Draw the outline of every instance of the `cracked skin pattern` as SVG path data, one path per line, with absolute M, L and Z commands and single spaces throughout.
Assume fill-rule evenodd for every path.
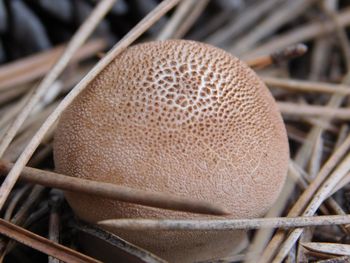
M 275 103 L 267 88 L 253 71 L 241 61 L 222 50 L 202 43 L 182 40 L 170 40 L 140 44 L 129 48 L 111 63 L 83 92 L 62 115 L 55 135 L 54 156 L 57 171 L 71 176 L 119 184 L 140 189 L 170 193 L 205 200 L 222 205 L 233 214 L 227 218 L 251 218 L 261 216 L 272 206 L 280 191 L 286 176 L 289 155 L 286 131 Z M 139 231 L 135 232 L 109 229 L 123 238 L 149 250 L 172 262 L 191 262 L 226 256 L 238 249 L 238 245 L 242 232 L 225 232 Z M 208 216 L 150 208 L 73 193 L 66 193 L 67 200 L 79 217 L 91 222 L 113 218 L 208 218 Z

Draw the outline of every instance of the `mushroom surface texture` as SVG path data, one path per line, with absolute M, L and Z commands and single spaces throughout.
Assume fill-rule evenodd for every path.
M 139 189 L 155 191 L 209 201 L 223 206 L 233 214 L 224 218 L 251 218 L 261 216 L 271 207 L 278 196 L 286 177 L 289 155 L 288 141 L 283 121 L 272 96 L 262 81 L 246 64 L 225 51 L 203 43 L 183 40 L 169 40 L 144 43 L 128 48 L 103 70 L 75 100 L 61 116 L 54 138 L 54 158 L 57 171 L 71 176 L 123 185 Z M 134 231 L 108 229 L 123 238 L 172 262 L 188 262 L 208 260 L 228 256 L 236 251 L 243 232 L 237 231 Z M 116 218 L 196 219 L 221 218 L 147 207 L 68 192 L 66 198 L 78 217 L 90 222 Z

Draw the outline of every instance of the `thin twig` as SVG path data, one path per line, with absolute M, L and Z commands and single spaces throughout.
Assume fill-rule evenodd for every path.
M 249 66 L 255 69 L 260 69 L 268 66 L 274 64 L 280 64 L 285 61 L 304 55 L 307 51 L 307 46 L 303 44 L 298 44 L 290 46 L 289 46 L 280 51 L 274 52 L 269 55 L 267 55 L 251 59 L 247 61 L 246 62 Z
M 333 84 L 322 82 L 315 82 L 300 80 L 290 79 L 284 78 L 268 77 L 262 76 L 261 78 L 267 85 L 272 87 L 281 88 L 293 91 L 317 92 L 333 94 L 334 93 L 345 95 L 350 95 L 350 86 L 341 84 Z
M 120 201 L 134 203 L 149 206 L 174 210 L 192 212 L 208 214 L 223 215 L 227 214 L 227 211 L 219 206 L 215 206 L 205 201 L 191 199 L 170 194 L 160 193 L 136 189 L 124 186 L 72 177 L 60 174 L 27 167 L 23 169 L 20 179 L 33 183 L 40 184 L 45 186 L 74 192 L 78 192 L 86 194 L 95 195 L 99 197 L 114 199 Z M 0 161 L 0 175 L 4 175 L 11 169 L 12 165 L 4 161 Z
M 334 216 L 314 216 L 290 218 L 281 217 L 275 218 L 244 219 L 208 220 L 171 220 L 163 219 L 159 220 L 155 219 L 110 219 L 97 222 L 100 225 L 116 228 L 132 230 L 161 230 L 172 231 L 176 230 L 197 231 L 224 231 L 241 229 L 245 230 L 265 228 L 289 228 L 313 226 L 347 224 L 350 220 L 350 215 L 338 215 Z
M 334 108 L 325 106 L 307 105 L 297 104 L 289 102 L 277 102 L 278 106 L 282 114 L 290 115 L 295 116 L 305 117 L 309 116 L 314 117 L 328 117 L 333 119 L 346 120 L 350 120 L 350 108 Z

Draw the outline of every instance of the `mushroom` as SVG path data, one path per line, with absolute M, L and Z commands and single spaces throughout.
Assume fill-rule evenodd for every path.
M 232 213 L 226 218 L 251 218 L 261 216 L 270 208 L 278 196 L 285 180 L 288 165 L 289 151 L 285 128 L 280 114 L 273 98 L 262 81 L 246 64 L 225 51 L 203 43 L 183 40 L 168 40 L 139 44 L 129 48 L 103 70 L 61 116 L 54 138 L 54 158 L 57 171 L 72 176 L 129 186 L 134 188 L 175 194 L 221 204 Z M 140 231 L 109 229 L 115 234 L 172 262 L 193 262 L 228 256 L 238 250 L 243 237 L 242 232 L 202 231 Z M 89 222 L 115 218 L 187 219 L 206 219 L 215 217 L 147 207 L 68 192 L 66 198 L 77 216 Z

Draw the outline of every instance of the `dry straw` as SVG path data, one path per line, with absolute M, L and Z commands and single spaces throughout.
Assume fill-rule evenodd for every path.
M 91 56 L 106 47 L 106 40 L 100 39 L 85 42 L 116 0 L 102 0 L 65 48 L 60 47 L 20 60 L 0 69 L 0 105 L 6 105 L 0 108 L 0 129 L 2 139 L 0 145 L 0 156 L 16 161 L 14 165 L 1 161 L 1 168 L 3 176 L 9 173 L 0 189 L 0 209 L 8 201 L 4 215 L 4 220 L 0 220 L 0 232 L 10 238 L 65 261 L 76 262 L 98 262 L 93 259 L 37 236 L 8 222 L 26 225 L 30 209 L 40 197 L 43 189 L 40 185 L 33 188 L 28 184 L 11 192 L 19 177 L 32 183 L 123 201 L 169 209 L 201 213 L 224 214 L 224 208 L 213 204 L 113 185 L 79 179 L 72 180 L 64 175 L 26 167 L 28 161 L 45 136 L 44 143 L 30 162 L 31 166 L 38 164 L 52 152 L 52 130 L 57 119 L 79 93 L 114 59 L 172 8 L 180 3 L 156 38 L 161 39 L 183 37 L 196 21 L 203 40 L 234 52 L 243 59 L 261 75 L 263 80 L 271 89 L 285 118 L 290 139 L 296 147 L 290 162 L 288 184 L 279 200 L 268 214 L 269 218 L 233 220 L 183 220 L 113 219 L 99 223 L 124 229 L 211 230 L 229 231 L 235 229 L 257 229 L 254 240 L 247 251 L 233 258 L 250 262 L 281 262 L 286 258 L 297 261 L 318 260 L 326 257 L 339 256 L 322 262 L 346 262 L 349 258 L 349 246 L 345 244 L 315 242 L 311 238 L 331 233 L 329 238 L 336 242 L 350 233 L 345 224 L 349 224 L 349 216 L 339 198 L 329 198 L 336 192 L 346 193 L 350 175 L 349 159 L 350 137 L 347 122 L 350 118 L 349 95 L 350 73 L 342 74 L 349 70 L 350 50 L 345 30 L 350 24 L 350 9 L 337 7 L 333 1 L 304 1 L 264 0 L 239 10 L 236 15 L 216 18 L 204 17 L 209 21 L 199 18 L 209 1 L 193 1 L 165 0 L 150 13 L 113 48 L 56 107 L 58 100 L 54 97 L 46 104 L 41 101 L 46 94 L 61 84 L 61 95 L 73 82 L 61 83 L 57 81 L 69 64 Z M 301 74 L 303 80 L 292 78 L 284 60 L 277 61 L 270 55 L 291 45 L 305 41 L 312 42 L 310 54 L 306 56 L 310 61 L 310 72 Z M 310 13 L 313 18 L 304 24 L 298 23 L 293 26 L 283 27 L 301 15 L 308 21 Z M 5 252 L 1 253 L 1 260 L 13 247 L 13 242 L 8 243 L 4 238 L 0 243 Z M 337 227 L 316 229 L 313 234 L 311 226 L 332 225 L 337 223 Z M 314 10 L 315 5 L 323 17 L 317 21 Z M 45 76 L 38 86 L 33 86 L 33 80 Z M 34 107 L 38 103 L 42 105 L 37 114 L 32 114 Z M 24 202 L 20 201 L 29 193 L 32 198 Z M 50 233 L 57 231 L 58 224 L 53 222 L 53 228 Z M 314 216 L 317 210 L 326 216 Z M 289 199 L 296 200 L 289 209 Z M 211 30 L 208 25 L 215 26 L 218 30 Z M 284 228 L 294 228 L 290 233 Z M 273 228 L 279 228 L 273 236 Z M 45 118 L 44 124 L 36 131 Z M 59 237 L 53 234 L 53 240 Z

